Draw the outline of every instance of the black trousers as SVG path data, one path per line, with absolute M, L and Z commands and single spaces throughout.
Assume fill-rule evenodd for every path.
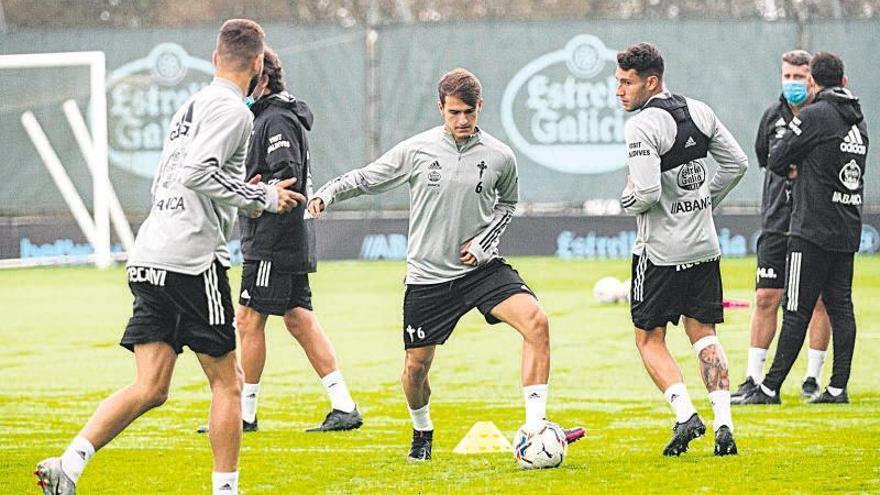
M 787 261 L 787 275 L 783 302 L 784 316 L 776 352 L 771 368 L 762 383 L 767 387 L 778 392 L 791 369 L 804 342 L 806 333 L 817 299 L 822 296 L 832 325 L 833 347 L 833 373 L 829 385 L 836 388 L 846 388 L 850 373 L 855 341 L 856 330 L 852 300 L 853 253 L 827 251 L 801 238 L 792 237 L 789 242 Z

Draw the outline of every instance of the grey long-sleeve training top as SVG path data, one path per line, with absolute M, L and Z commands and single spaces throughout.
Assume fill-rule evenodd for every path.
M 463 276 L 476 268 L 460 262 L 460 247 L 470 239 L 481 264 L 497 256 L 499 240 L 513 216 L 518 198 L 518 182 L 515 156 L 507 145 L 480 129 L 466 141 L 458 144 L 443 127 L 439 126 L 412 137 L 395 146 L 376 161 L 331 180 L 315 193 L 328 207 L 334 203 L 364 194 L 379 194 L 407 184 L 410 190 L 410 210 L 406 284 L 430 284 L 446 282 Z
M 622 203 L 626 212 L 637 216 L 637 238 L 633 250 L 634 254 L 646 254 L 654 265 L 676 265 L 700 262 L 719 257 L 721 253 L 716 233 L 712 211 L 742 178 L 748 167 L 747 156 L 728 130 L 708 105 L 700 101 L 687 98 L 688 110 L 696 126 L 709 139 L 708 150 L 718 164 L 718 169 L 709 181 L 706 159 L 698 159 L 666 171 L 661 171 L 661 157 L 671 149 L 675 141 L 678 128 L 672 115 L 663 109 L 652 107 L 645 108 L 626 122 L 625 129 L 628 155 L 627 162 L 634 187 L 627 186 L 622 193 Z M 664 92 L 652 98 L 668 98 L 671 94 Z

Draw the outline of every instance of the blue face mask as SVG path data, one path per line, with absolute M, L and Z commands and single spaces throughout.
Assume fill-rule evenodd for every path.
M 783 97 L 791 104 L 796 106 L 805 102 L 808 97 L 808 89 L 806 81 L 788 81 L 783 83 Z
M 244 104 L 250 109 L 256 102 L 256 100 L 250 95 L 244 98 Z

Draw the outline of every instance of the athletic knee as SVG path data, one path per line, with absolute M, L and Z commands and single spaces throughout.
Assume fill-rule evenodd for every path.
M 759 289 L 756 294 L 756 307 L 759 312 L 773 312 L 777 311 L 782 297 L 781 291 L 773 290 Z
M 523 333 L 525 340 L 534 345 L 545 347 L 549 347 L 550 338 L 549 333 L 549 318 L 543 310 L 537 308 L 527 319 L 525 326 L 527 330 Z
M 408 358 L 405 363 L 402 378 L 403 382 L 422 382 L 427 376 L 430 363 L 427 361 Z
M 213 395 L 221 395 L 233 399 L 240 398 L 242 393 L 243 381 L 243 373 L 236 372 L 230 379 L 217 380 L 217 379 L 211 382 L 211 387 Z
M 283 319 L 285 325 L 289 333 L 296 338 L 298 338 L 306 332 L 311 331 L 315 326 L 315 321 L 311 312 L 291 310 L 284 314 Z
M 155 384 L 143 384 L 134 386 L 139 398 L 144 407 L 150 409 L 161 406 L 167 401 L 169 394 L 169 388 L 167 385 Z
M 215 395 L 233 396 L 240 397 L 244 380 L 244 375 L 243 371 L 239 365 L 235 363 L 234 368 L 223 370 L 220 372 L 209 376 L 209 381 L 212 392 Z
M 251 308 L 243 306 L 239 306 L 236 312 L 236 328 L 240 336 L 245 338 L 257 335 L 261 333 L 263 329 L 259 323 L 262 316 L 256 311 Z
M 665 342 L 658 336 L 656 331 L 636 331 L 634 338 L 636 346 L 640 351 L 654 347 L 665 347 Z

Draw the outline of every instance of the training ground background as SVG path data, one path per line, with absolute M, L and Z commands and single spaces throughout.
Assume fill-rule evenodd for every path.
M 880 258 L 857 257 L 854 290 L 858 332 L 848 406 L 807 406 L 797 396 L 806 363 L 801 356 L 783 389 L 783 405 L 733 409 L 740 456 L 714 459 L 711 438 L 698 439 L 681 459 L 659 455 L 671 432 L 673 415 L 639 362 L 626 305 L 600 306 L 593 301 L 592 286 L 601 276 L 629 277 L 627 261 L 569 261 L 546 258 L 519 258 L 511 260 L 539 296 L 551 319 L 553 357 L 549 409 L 550 418 L 565 425 L 585 425 L 587 438 L 572 446 L 562 468 L 540 472 L 519 471 L 510 454 L 463 456 L 450 452 L 475 421 L 491 420 L 510 438 L 524 419 L 519 377 L 520 337 L 506 325 L 488 327 L 476 311 L 465 317 L 448 343 L 439 349 L 432 372 L 432 413 L 436 429 L 434 461 L 419 466 L 404 462 L 411 428 L 399 382 L 403 354 L 401 333 L 403 262 L 325 262 L 312 278 L 316 311 L 337 350 L 343 373 L 366 420 L 362 430 L 338 434 L 305 434 L 301 430 L 320 421 L 329 408 L 322 386 L 298 347 L 275 317 L 268 326 L 269 355 L 261 391 L 260 432 L 244 436 L 241 461 L 241 494 L 591 493 L 880 493 L 880 307 Z M 0 272 L 0 339 L 0 494 L 38 493 L 30 470 L 43 457 L 59 454 L 103 398 L 133 378 L 133 358 L 116 344 L 130 313 L 131 299 L 123 269 L 51 268 Z M 191 351 L 179 358 L 168 404 L 145 415 L 95 457 L 78 486 L 79 494 L 209 494 L 211 463 L 207 437 L 194 432 L 206 420 L 210 397 L 207 384 Z M 729 310 L 719 332 L 730 360 L 732 389 L 744 376 L 750 310 Z M 692 352 L 680 328 L 670 328 L 668 341 L 683 370 L 693 401 L 707 422 L 713 418 Z M 753 298 L 754 258 L 722 260 L 726 297 L 747 300 Z M 229 273 L 235 292 L 240 274 L 238 267 Z M 823 386 L 830 374 L 830 355 L 824 369 Z

